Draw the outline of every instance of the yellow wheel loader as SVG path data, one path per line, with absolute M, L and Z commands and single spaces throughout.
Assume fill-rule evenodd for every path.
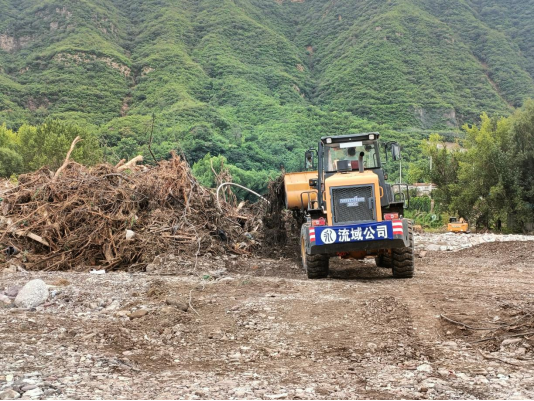
M 326 278 L 329 273 L 329 261 L 331 257 L 362 259 L 373 255 L 378 266 L 392 269 L 393 276 L 399 278 L 411 278 L 414 274 L 413 230 L 412 221 L 403 217 L 404 211 L 410 202 L 407 184 L 388 185 L 380 159 L 379 134 L 375 132 L 352 135 L 322 137 L 317 148 L 306 151 L 305 164 L 307 168 L 313 167 L 314 155 L 317 159 L 317 170 L 285 174 L 284 185 L 287 208 L 302 214 L 305 220 L 301 228 L 300 244 L 303 267 L 310 279 Z M 395 142 L 389 142 L 383 145 L 387 156 L 390 150 L 393 160 L 400 160 L 400 146 Z
M 459 220 L 455 217 L 451 217 L 448 224 L 447 228 L 448 232 L 461 233 L 470 233 L 469 228 L 469 224 L 462 218 L 459 219 Z

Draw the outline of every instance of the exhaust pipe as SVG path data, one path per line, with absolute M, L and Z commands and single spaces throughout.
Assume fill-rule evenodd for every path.
M 363 162 L 364 152 L 360 152 L 358 162 L 359 169 L 359 173 L 364 173 L 364 166 Z

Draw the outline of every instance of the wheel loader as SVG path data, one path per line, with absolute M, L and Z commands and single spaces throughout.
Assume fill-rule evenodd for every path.
M 450 217 L 449 222 L 447 227 L 447 231 L 459 234 L 466 233 L 470 233 L 469 228 L 469 224 L 462 218 L 459 219 L 455 217 Z
M 404 211 L 409 205 L 409 193 L 407 184 L 388 184 L 381 162 L 379 132 L 350 135 L 321 137 L 317 148 L 308 150 L 305 155 L 305 171 L 285 174 L 284 184 L 286 207 L 303 216 L 300 239 L 302 265 L 309 279 L 327 278 L 330 258 L 363 259 L 374 256 L 377 266 L 391 269 L 395 278 L 411 278 L 414 274 L 413 228 L 411 220 L 404 218 Z M 387 161 L 389 152 L 394 160 L 400 160 L 400 146 L 395 141 L 383 144 Z M 314 168 L 314 156 L 317 160 L 317 169 Z

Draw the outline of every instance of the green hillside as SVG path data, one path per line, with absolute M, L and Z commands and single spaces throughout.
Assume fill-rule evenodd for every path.
M 149 133 L 155 116 L 153 149 L 157 157 L 165 157 L 171 149 L 183 150 L 191 161 L 200 160 L 207 153 L 224 155 L 235 166 L 249 170 L 274 170 L 282 163 L 291 170 L 299 166 L 302 151 L 314 143 L 318 136 L 376 129 L 392 136 L 394 130 L 455 129 L 465 122 L 475 122 L 481 112 L 506 115 L 534 94 L 534 46 L 531 40 L 534 3 L 498 0 L 483 1 L 475 0 L 297 0 L 0 0 L 0 121 L 15 129 L 26 122 L 37 124 L 50 115 L 80 123 L 99 133 L 107 159 L 116 160 L 142 152 L 148 156 Z M 407 134 L 403 137 L 416 139 L 422 136 Z

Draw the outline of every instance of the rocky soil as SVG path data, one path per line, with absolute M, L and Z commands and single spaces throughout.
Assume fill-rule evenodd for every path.
M 534 241 L 534 236 L 530 235 L 520 235 L 514 234 L 506 235 L 489 233 L 485 234 L 457 234 L 450 232 L 437 234 L 429 233 L 420 234 L 415 232 L 416 250 L 420 251 L 424 250 L 431 251 L 455 251 L 468 248 L 485 243 L 502 242 L 521 242 Z
M 393 280 L 389 270 L 376 268 L 372 259 L 361 262 L 333 260 L 330 279 L 315 281 L 307 280 L 295 260 L 251 259 L 224 257 L 184 260 L 177 257 L 160 258 L 144 273 L 23 272 L 7 268 L 0 274 L 0 348 L 0 399 L 99 399 L 250 398 L 273 399 L 449 399 L 534 398 L 534 344 L 533 241 L 489 242 L 479 245 L 454 252 L 427 250 L 425 257 L 416 259 L 416 277 L 409 280 Z M 23 286 L 37 278 L 48 284 L 48 300 L 34 308 L 18 307 L 14 301 Z M 421 234 L 418 242 L 443 246 Z

